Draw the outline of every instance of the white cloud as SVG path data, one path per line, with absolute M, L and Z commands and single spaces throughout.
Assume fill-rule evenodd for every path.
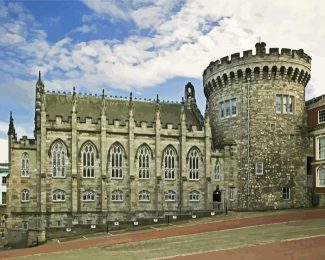
M 0 139 L 0 163 L 4 163 L 8 162 L 8 141 L 5 139 Z
M 18 139 L 23 136 L 27 136 L 31 138 L 32 136 L 32 131 L 27 129 L 23 126 L 18 124 L 15 122 L 14 121 L 15 128 L 16 134 L 17 132 L 17 137 Z M 9 119 L 8 122 L 1 122 L 0 120 L 0 132 L 2 135 L 3 137 L 3 134 L 7 135 L 9 124 Z M 28 128 L 30 128 L 29 126 Z
M 88 0 L 83 0 L 83 3 L 91 9 L 95 11 L 96 13 L 110 16 L 111 17 L 123 20 L 129 20 L 130 18 L 128 5 L 130 1 L 116 0 L 102 0 L 98 1 Z
M 73 30 L 73 32 L 82 33 L 83 33 L 83 34 L 92 32 L 93 33 L 97 33 L 97 27 L 95 23 L 94 24 L 88 25 L 85 24 Z
M 5 16 L 7 11 L 13 9 L 24 14 L 24 19 L 20 19 L 17 26 L 5 27 L 0 25 L 0 29 L 14 36 L 5 39 L 9 41 L 20 41 L 17 50 L 10 49 L 11 52 L 17 51 L 29 59 L 28 67 L 21 63 L 19 59 L 10 59 L 9 63 L 4 65 L 2 69 L 8 72 L 13 69 L 15 73 L 35 75 L 39 68 L 43 73 L 47 89 L 71 90 L 73 85 L 85 87 L 92 91 L 102 85 L 123 89 L 141 89 L 154 86 L 174 77 L 186 77 L 201 79 L 203 70 L 213 60 L 237 52 L 253 48 L 259 36 L 267 43 L 267 47 L 284 47 L 297 49 L 302 48 L 313 58 L 312 80 L 307 92 L 311 95 L 319 95 L 324 93 L 322 87 L 325 83 L 321 73 L 325 62 L 325 51 L 322 45 L 325 37 L 325 14 L 325 7 L 318 1 L 299 2 L 295 1 L 276 1 L 268 2 L 256 0 L 244 3 L 240 1 L 218 1 L 218 6 L 214 1 L 198 0 L 187 1 L 177 7 L 177 1 L 172 0 L 96 1 L 85 0 L 84 3 L 94 11 L 96 15 L 113 17 L 126 21 L 133 21 L 137 29 L 152 28 L 150 35 L 142 35 L 137 31 L 130 31 L 130 35 L 122 41 L 92 40 L 81 42 L 74 41 L 73 36 L 67 37 L 53 44 L 49 44 L 46 40 L 46 34 L 38 26 L 26 11 L 21 9 L 16 5 L 1 12 Z M 86 24 L 74 30 L 83 33 L 90 33 L 92 24 Z M 20 82 L 16 81 L 15 85 L 20 84 L 34 86 L 34 82 L 24 80 Z M 32 33 L 37 35 L 37 39 L 31 39 Z M 23 32 L 30 23 L 27 33 Z

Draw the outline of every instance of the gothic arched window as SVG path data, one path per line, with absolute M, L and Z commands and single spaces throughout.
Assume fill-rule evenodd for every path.
M 24 202 L 29 202 L 30 199 L 29 192 L 27 189 L 23 189 L 21 192 L 21 201 Z
M 82 195 L 83 202 L 84 201 L 94 201 L 95 199 L 95 192 L 91 190 L 86 190 L 88 191 L 84 191 Z
M 165 179 L 174 180 L 176 175 L 176 154 L 175 150 L 171 147 L 168 147 L 165 152 L 164 155 L 164 163 Z
M 139 179 L 148 179 L 150 178 L 150 174 L 149 170 L 151 153 L 150 149 L 145 145 L 144 145 L 140 147 L 138 153 L 139 172 Z
M 111 163 L 112 169 L 111 168 L 112 175 L 110 176 L 114 179 L 122 179 L 123 177 L 123 157 L 124 155 L 123 150 L 120 145 L 113 145 L 113 147 L 111 149 Z
M 95 176 L 95 162 L 96 150 L 93 144 L 89 142 L 83 146 L 81 153 L 82 163 L 83 178 L 94 178 Z
M 176 199 L 176 192 L 172 190 L 167 190 L 169 191 L 165 192 L 165 201 L 175 201 Z
M 198 149 L 194 148 L 189 152 L 189 179 L 192 180 L 199 180 L 199 163 L 200 153 Z
M 52 173 L 53 177 L 65 177 L 65 173 L 66 155 L 67 153 L 65 145 L 60 141 L 57 141 L 52 147 L 52 152 L 51 150 L 52 158 Z
M 150 201 L 150 192 L 145 190 L 143 190 L 139 192 L 139 201 Z
M 53 193 L 52 200 L 55 201 L 65 201 L 65 191 L 61 190 L 57 189 L 59 190 L 55 190 Z
M 199 201 L 200 199 L 200 192 L 195 190 L 193 191 L 191 191 L 189 195 L 189 200 L 192 201 Z
M 114 190 L 113 192 L 112 190 L 111 196 L 111 200 L 115 202 L 119 202 L 123 201 L 124 195 L 123 197 L 123 192 L 120 190 Z
M 22 163 L 21 174 L 22 177 L 29 177 L 29 158 L 27 153 L 23 153 L 22 155 L 21 162 Z

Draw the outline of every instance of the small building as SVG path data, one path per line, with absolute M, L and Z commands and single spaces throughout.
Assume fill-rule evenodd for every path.
M 313 203 L 316 207 L 316 205 L 325 206 L 325 95 L 323 95 L 306 102 L 306 105 L 308 117 L 308 126 L 311 138 L 311 142 L 313 143 L 313 156 L 309 160 L 309 172 L 312 177 L 313 197 Z
M 0 207 L 0 236 L 2 236 L 4 231 L 6 216 L 6 208 L 7 202 L 6 198 L 7 190 L 7 180 L 9 168 L 9 164 L 7 163 L 0 163 Z

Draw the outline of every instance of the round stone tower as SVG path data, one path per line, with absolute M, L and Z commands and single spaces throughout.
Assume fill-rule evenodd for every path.
M 236 209 L 266 209 L 300 207 L 306 205 L 306 144 L 305 87 L 310 79 L 311 59 L 302 49 L 296 50 L 271 48 L 266 53 L 265 42 L 255 44 L 257 54 L 253 55 L 252 50 L 244 51 L 242 56 L 238 53 L 232 54 L 229 60 L 228 56 L 210 63 L 203 73 L 204 92 L 207 99 L 213 138 L 213 144 L 215 148 L 221 148 L 229 142 L 238 144 L 237 170 L 234 174 L 234 182 L 237 188 Z M 224 172 L 225 176 L 230 173 Z

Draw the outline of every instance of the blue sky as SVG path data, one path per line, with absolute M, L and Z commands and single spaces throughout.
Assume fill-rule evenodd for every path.
M 47 90 L 70 91 L 76 85 L 77 92 L 100 93 L 103 87 L 108 95 L 128 96 L 131 90 L 135 96 L 154 99 L 159 92 L 160 99 L 180 101 L 183 95 L 185 85 L 189 80 L 195 85 L 198 105 L 204 113 L 205 101 L 202 90 L 202 72 L 211 61 L 235 52 L 252 49 L 259 37 L 267 43 L 267 47 L 283 47 L 295 49 L 303 48 L 312 58 L 312 78 L 306 89 L 307 99 L 324 94 L 324 80 L 322 76 L 325 63 L 325 7 L 321 0 L 299 1 L 282 0 L 266 1 L 255 0 L 247 1 L 231 0 L 121 0 L 43 1 L 0 1 L 0 162 L 6 161 L 7 153 L 6 145 L 9 111 L 13 112 L 18 138 L 24 135 L 33 136 L 34 105 L 35 85 L 38 74 L 38 70 L 42 71 L 42 78 Z

